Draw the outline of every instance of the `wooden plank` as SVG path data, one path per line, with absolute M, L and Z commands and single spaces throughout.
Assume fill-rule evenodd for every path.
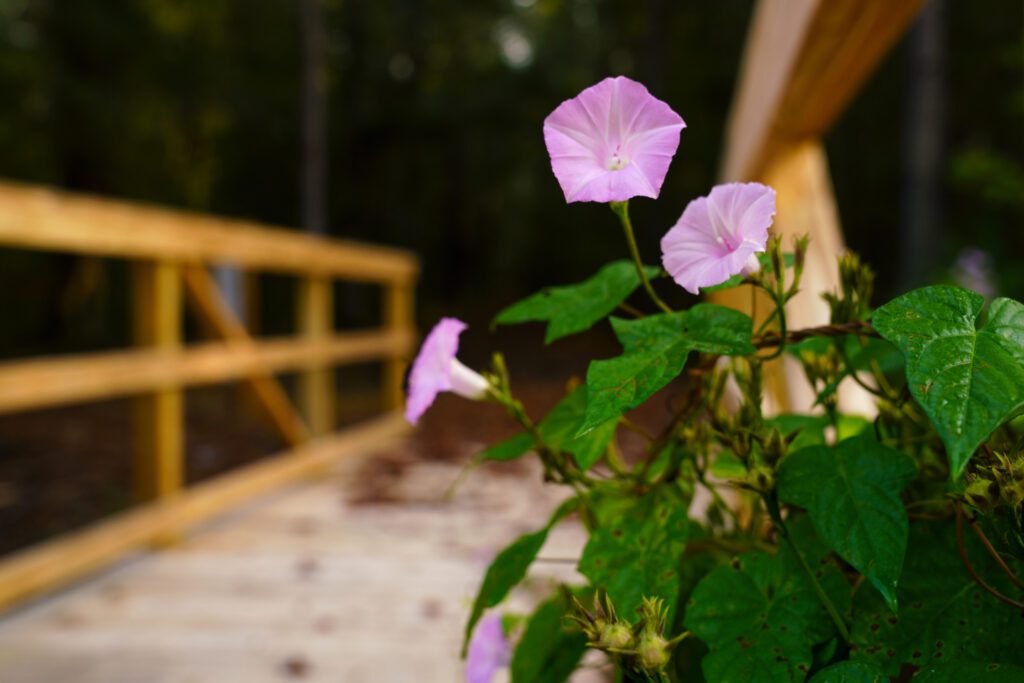
M 239 347 L 251 348 L 253 341 L 244 326 L 221 295 L 215 280 L 205 266 L 194 265 L 183 268 L 183 275 L 186 291 L 200 318 L 217 337 Z M 268 372 L 261 372 L 243 378 L 244 384 L 250 391 L 265 415 L 286 443 L 293 446 L 308 440 L 310 432 L 280 383 Z
M 274 372 L 312 367 L 329 363 L 351 363 L 369 361 L 408 353 L 414 340 L 410 334 L 373 330 L 337 333 L 315 343 L 293 338 L 255 341 L 247 346 L 219 342 L 193 345 L 177 351 L 146 349 L 85 354 L 53 359 L 0 362 L 0 413 L 83 401 L 104 399 L 170 387 L 209 384 L 238 379 L 262 372 Z
M 134 469 L 135 493 L 139 500 L 161 499 L 176 493 L 182 487 L 184 462 L 184 403 L 182 387 L 169 384 L 155 388 L 151 394 L 137 398 L 136 408 L 136 443 Z M 182 292 L 179 266 L 166 262 L 142 262 L 133 264 L 133 323 L 135 344 L 166 354 L 180 353 L 182 339 Z
M 310 343 L 315 344 L 330 336 L 333 330 L 333 296 L 331 280 L 325 277 L 309 277 L 300 281 L 297 294 L 298 332 Z M 308 366 L 299 376 L 298 396 L 301 408 L 314 434 L 325 434 L 333 428 L 335 413 L 333 371 L 323 364 Z
M 296 482 L 314 473 L 322 471 L 343 457 L 379 449 L 407 431 L 408 426 L 399 414 L 387 414 L 372 421 L 328 437 L 318 439 L 289 452 L 256 463 L 191 488 L 170 498 L 143 506 L 78 532 L 71 533 L 18 553 L 0 563 L 0 609 L 5 609 L 91 573 L 175 530 L 189 529 L 229 509 L 279 487 Z
M 761 178 L 766 167 L 780 152 L 807 139 L 819 137 L 825 133 L 920 9 L 924 0 L 760 0 L 752 20 L 727 133 L 727 141 L 721 176 L 724 180 L 751 180 Z
M 247 221 L 223 219 L 210 216 L 59 192 L 40 187 L 0 182 L 0 244 L 19 248 L 74 252 L 108 257 L 230 264 L 256 269 L 296 273 L 318 273 L 355 281 L 384 282 L 414 278 L 418 272 L 417 259 L 410 253 L 402 250 L 327 238 L 267 226 Z
M 385 326 L 396 333 L 411 337 L 415 336 L 414 305 L 414 282 L 409 281 L 393 283 L 385 289 L 383 318 Z M 384 400 L 386 408 L 394 410 L 401 409 L 404 404 L 404 378 L 408 362 L 408 349 L 393 355 L 385 361 L 383 382 Z

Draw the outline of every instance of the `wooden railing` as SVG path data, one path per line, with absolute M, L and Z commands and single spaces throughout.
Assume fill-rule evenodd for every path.
M 0 363 L 0 413 L 136 395 L 135 489 L 140 504 L 129 511 L 0 560 L 0 610 L 67 583 L 139 549 L 170 542 L 187 529 L 261 493 L 323 470 L 342 455 L 379 446 L 406 429 L 400 414 L 404 366 L 414 343 L 413 296 L 419 266 L 414 256 L 399 250 L 335 240 L 238 221 L 67 194 L 23 185 L 0 183 L 0 247 L 66 252 L 131 260 L 134 349 Z M 184 486 L 184 386 L 242 380 L 290 450 L 191 487 Z M 296 337 L 255 340 L 224 300 L 208 268 L 212 264 L 299 276 Z M 331 434 L 335 410 L 332 365 L 380 360 L 384 363 L 384 415 L 357 426 Z M 384 287 L 381 328 L 341 333 L 334 331 L 332 285 L 336 279 Z M 220 341 L 184 345 L 181 314 L 185 304 Z M 297 409 L 273 374 L 282 371 L 298 371 Z

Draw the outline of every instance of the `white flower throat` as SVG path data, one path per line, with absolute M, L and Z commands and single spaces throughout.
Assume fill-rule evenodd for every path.
M 456 394 L 465 398 L 475 400 L 482 398 L 489 388 L 489 384 L 485 378 L 475 371 L 469 368 L 456 359 L 452 359 L 449 376 L 451 384 L 451 391 Z

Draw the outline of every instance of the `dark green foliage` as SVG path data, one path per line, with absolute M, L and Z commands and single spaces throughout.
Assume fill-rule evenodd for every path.
M 899 612 L 894 614 L 886 608 L 874 593 L 861 591 L 857 596 L 852 632 L 852 658 L 872 663 L 894 676 L 904 664 L 922 667 L 958 662 L 980 662 L 1024 666 L 1024 630 L 1021 613 L 989 596 L 970 576 L 959 555 L 951 520 L 931 524 L 917 523 L 912 526 L 906 559 L 898 590 Z M 966 547 L 976 567 L 988 581 L 1011 595 L 1020 596 L 1021 591 L 1013 591 L 991 561 L 985 561 L 985 550 L 972 538 Z
M 1024 406 L 1024 305 L 1008 299 L 995 299 L 982 316 L 985 300 L 980 295 L 953 286 L 935 286 L 915 290 L 879 308 L 873 316 L 873 325 L 884 337 L 898 346 L 905 356 L 908 386 L 914 397 L 928 415 L 947 447 L 952 475 L 961 475 L 974 451 L 996 428 Z
M 507 439 L 491 446 L 477 454 L 474 458 L 477 462 L 489 461 L 505 461 L 514 460 L 526 453 L 533 447 L 534 443 L 533 439 L 529 434 L 521 433 Z
M 679 589 L 679 563 L 689 535 L 690 523 L 685 502 L 677 492 L 664 488 L 658 488 L 635 500 L 614 500 L 609 503 L 615 509 L 604 514 L 605 519 L 593 531 L 580 559 L 579 571 L 590 580 L 593 586 L 607 592 L 622 616 L 629 620 L 640 605 L 642 597 L 661 597 L 671 604 Z
M 835 629 L 825 609 L 815 596 L 814 589 L 790 553 L 782 552 L 774 556 L 759 552 L 740 555 L 729 565 L 714 570 L 697 586 L 687 606 L 686 626 L 707 643 L 711 651 L 703 660 L 704 675 L 710 681 L 802 681 L 813 663 L 812 646 L 826 641 L 835 635 Z M 812 565 L 818 579 L 832 598 L 840 605 L 849 604 L 849 585 L 834 565 L 823 561 L 819 543 L 808 529 L 793 529 L 792 533 L 802 551 L 819 560 Z
M 836 552 L 866 576 L 895 610 L 896 586 L 902 567 L 908 532 L 907 514 L 898 494 L 916 474 L 916 466 L 911 458 L 874 440 L 869 434 L 841 441 L 835 448 L 812 446 L 787 455 L 778 471 L 779 499 L 806 508 L 817 531 Z
M 563 503 L 556 511 L 547 525 L 538 531 L 522 535 L 509 546 L 499 553 L 487 570 L 467 622 L 463 644 L 463 657 L 475 626 L 485 610 L 498 604 L 506 597 L 510 590 L 522 580 L 545 542 L 551 528 L 578 504 L 577 499 L 573 498 Z
M 494 319 L 494 324 L 512 324 L 536 321 L 547 321 L 545 344 L 566 336 L 585 331 L 614 311 L 619 304 L 632 294 L 640 284 L 636 269 L 631 261 L 621 260 L 606 265 L 595 275 L 580 284 L 547 288 L 504 309 Z M 649 278 L 655 277 L 660 269 L 649 267 L 646 272 Z
M 575 668 L 586 648 L 586 638 L 578 628 L 567 626 L 565 616 L 568 611 L 568 606 L 562 597 L 558 596 L 540 605 L 528 621 L 520 641 L 514 652 L 511 663 L 511 683 L 561 683 L 566 680 Z
M 587 405 L 587 391 L 585 387 L 579 387 L 556 405 L 540 424 L 539 431 L 545 443 L 552 449 L 572 453 L 579 468 L 585 471 L 601 458 L 610 442 L 615 436 L 618 420 L 614 418 L 604 421 L 585 433 L 579 433 L 584 422 Z
M 811 683 L 887 683 L 889 679 L 881 670 L 869 663 L 857 661 L 843 661 L 819 672 L 811 679 Z
M 710 304 L 698 304 L 687 312 L 655 315 L 636 320 L 612 319 L 613 328 L 623 347 L 623 354 L 613 359 L 592 362 L 587 373 L 588 400 L 586 421 L 581 431 L 586 431 L 637 406 L 680 374 L 691 351 L 729 355 L 751 353 L 752 322 L 748 316 L 734 310 Z

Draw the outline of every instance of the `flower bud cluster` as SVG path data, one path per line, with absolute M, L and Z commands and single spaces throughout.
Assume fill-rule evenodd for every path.
M 670 661 L 673 648 L 687 636 L 688 631 L 672 639 L 667 638 L 665 632 L 668 610 L 660 598 L 644 598 L 639 611 L 639 619 L 635 625 L 618 616 L 610 597 L 606 594 L 595 593 L 592 610 L 587 610 L 575 596 L 570 597 L 575 611 L 569 618 L 579 625 L 588 639 L 588 646 L 604 651 L 628 669 L 641 673 L 652 673 L 662 671 Z
M 825 353 L 816 353 L 809 351 L 801 351 L 799 357 L 806 377 L 810 385 L 820 394 L 828 387 L 836 385 L 843 371 L 843 363 L 839 353 L 834 346 L 830 346 Z M 835 408 L 838 400 L 837 392 L 833 391 L 821 396 L 821 402 L 826 409 Z
M 862 320 L 868 317 L 870 312 L 870 301 L 873 293 L 875 273 L 870 267 L 862 263 L 859 257 L 853 252 L 848 252 L 839 258 L 840 283 L 840 293 L 826 293 L 822 296 L 830 306 L 832 324 L 839 324 Z
M 1024 454 L 1013 458 L 1004 454 L 995 453 L 986 464 L 979 465 L 974 472 L 966 475 L 967 485 L 963 493 L 964 501 L 981 512 L 986 512 L 999 508 L 1008 508 L 1019 521 L 1024 513 Z

